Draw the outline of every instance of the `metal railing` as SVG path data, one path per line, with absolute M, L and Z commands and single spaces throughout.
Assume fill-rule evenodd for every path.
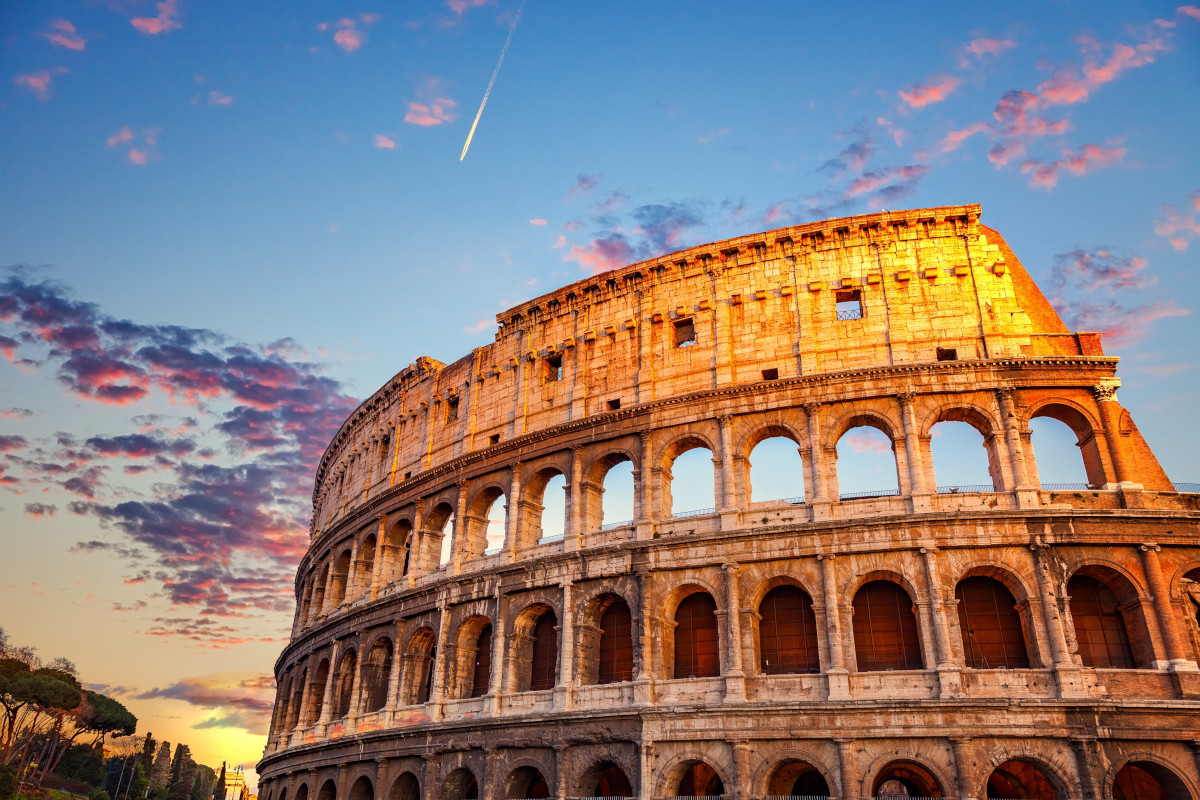
M 625 520 L 616 522 L 602 524 L 600 530 L 602 531 L 609 530 L 634 524 L 634 520 Z
M 1200 483 L 1173 483 L 1178 493 L 1200 493 Z
M 982 492 L 995 492 L 995 487 L 991 484 L 978 484 L 974 485 L 959 485 L 937 486 L 937 494 L 979 493 Z
M 899 489 L 888 489 L 884 490 L 874 490 L 859 492 L 840 493 L 838 498 L 842 500 L 851 499 L 862 499 L 880 497 L 891 497 L 900 495 Z
M 1044 491 L 1096 491 L 1097 489 L 1089 484 L 1083 483 L 1043 483 L 1040 488 Z
M 863 312 L 861 308 L 855 308 L 853 309 L 841 310 L 837 311 L 837 318 L 839 321 L 863 319 Z
M 694 510 L 675 512 L 671 513 L 673 518 L 682 518 L 691 517 L 715 513 L 717 509 L 713 508 L 703 508 Z
M 762 800 L 829 800 L 830 795 L 781 795 L 777 796 L 768 795 L 763 796 Z

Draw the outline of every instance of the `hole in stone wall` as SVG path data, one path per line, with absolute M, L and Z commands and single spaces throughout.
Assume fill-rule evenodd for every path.
M 494 434 L 489 437 L 489 446 L 493 445 L 497 445 L 500 441 L 500 434 Z
M 695 345 L 697 341 L 695 326 L 693 318 L 683 318 L 674 321 L 674 339 L 675 347 L 685 347 Z
M 853 320 L 862 319 L 864 315 L 860 289 L 836 290 L 835 297 L 837 316 L 837 320 Z
M 607 401 L 607 405 L 609 410 L 615 411 L 620 409 L 621 405 L 621 400 L 618 398 Z
M 762 370 L 762 380 L 777 380 L 779 376 L 779 372 L 777 368 L 772 368 L 768 369 Z
M 446 422 L 448 423 L 457 420 L 459 415 L 459 406 L 460 398 L 456 396 L 447 400 L 446 411 Z
M 545 362 L 546 366 L 545 378 L 547 382 L 555 382 L 563 380 L 563 359 L 562 355 L 548 356 Z
M 957 360 L 957 353 L 956 348 L 946 348 L 938 347 L 936 350 L 936 357 L 938 361 L 953 361 Z

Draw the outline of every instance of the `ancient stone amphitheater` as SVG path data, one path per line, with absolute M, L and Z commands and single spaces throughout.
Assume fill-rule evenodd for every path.
M 1116 358 L 1103 353 L 1097 334 L 1068 331 L 999 234 L 979 223 L 980 206 L 966 205 L 831 219 L 696 247 L 583 280 L 500 314 L 495 341 L 448 365 L 424 357 L 394 377 L 345 421 L 317 471 L 311 545 L 297 572 L 295 629 L 275 668 L 280 691 L 259 778 L 263 800 L 462 800 L 466 798 L 882 797 L 1200 799 L 1200 626 L 1200 495 L 1175 490 L 1117 397 Z M 838 440 L 865 425 L 889 438 L 894 491 L 839 492 Z M 969 424 L 984 443 L 990 485 L 961 486 L 932 470 L 931 428 L 946 420 Z M 1041 484 L 1029 424 L 1042 416 L 1064 423 L 1075 435 L 1088 484 L 1068 487 Z M 779 436 L 799 450 L 795 498 L 752 501 L 750 453 Z M 673 502 L 673 465 L 698 447 L 711 454 L 714 507 L 684 514 Z M 628 466 L 632 464 L 632 520 L 619 521 L 605 479 Z

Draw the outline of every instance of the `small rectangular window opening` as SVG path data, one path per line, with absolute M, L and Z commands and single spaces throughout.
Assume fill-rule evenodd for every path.
M 380 460 L 386 462 L 390 454 L 390 436 L 383 436 L 380 442 Z
M 411 471 L 407 471 L 404 476 L 404 480 L 408 480 L 410 479 L 412 475 Z
M 693 318 L 683 318 L 674 321 L 674 340 L 676 348 L 692 346 L 697 343 L 696 333 Z
M 494 434 L 489 437 L 489 446 L 497 445 L 500 441 L 500 434 Z
M 607 401 L 608 409 L 614 411 L 620 409 L 621 405 L 621 400 L 618 398 Z
M 447 401 L 446 414 L 446 422 L 451 422 L 457 420 L 459 415 L 459 408 L 460 398 L 456 396 L 451 398 Z
M 945 348 L 937 347 L 936 356 L 938 361 L 953 361 L 957 360 L 957 355 L 956 348 Z
M 762 370 L 762 380 L 777 380 L 779 376 L 778 368 L 770 368 L 768 369 Z
M 555 355 L 546 358 L 546 382 L 553 382 L 561 381 L 563 378 L 563 359 L 562 355 Z
M 835 294 L 837 316 L 837 320 L 855 320 L 863 318 L 863 311 L 860 289 L 838 290 Z

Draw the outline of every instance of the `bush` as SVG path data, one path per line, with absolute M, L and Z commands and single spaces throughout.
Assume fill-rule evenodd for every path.
M 5 766 L 0 769 L 0 798 L 10 798 L 16 793 L 17 785 L 17 776 L 16 769 L 11 766 Z
M 110 796 L 106 790 L 102 788 L 94 789 L 89 796 L 89 800 L 110 800 Z

